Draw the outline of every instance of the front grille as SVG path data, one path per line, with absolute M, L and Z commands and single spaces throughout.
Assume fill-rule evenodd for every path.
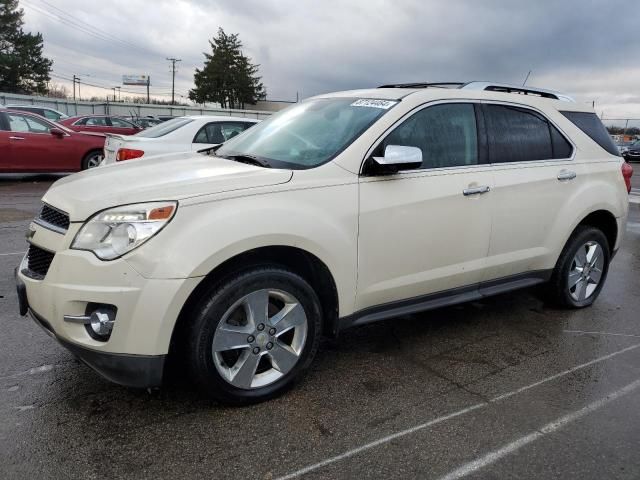
M 24 273 L 29 276 L 36 279 L 43 279 L 46 275 L 48 271 L 55 254 L 51 252 L 42 249 L 34 245 L 30 245 L 27 252 L 27 269 Z
M 59 228 L 66 231 L 69 227 L 70 220 L 69 219 L 69 215 L 46 204 L 43 204 L 39 215 L 39 219 L 51 225 Z

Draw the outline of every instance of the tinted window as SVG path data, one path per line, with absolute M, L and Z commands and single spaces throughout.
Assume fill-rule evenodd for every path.
M 478 164 L 478 148 L 475 112 L 473 104 L 443 104 L 426 108 L 416 113 L 406 120 L 390 134 L 386 137 L 378 154 L 383 155 L 384 148 L 388 145 L 411 146 L 421 148 L 423 161 L 421 168 L 435 168 L 470 165 Z
M 604 149 L 609 153 L 616 156 L 620 156 L 619 152 L 601 121 L 595 113 L 562 111 L 561 113 Z
M 559 131 L 543 116 L 534 111 L 522 108 L 502 105 L 485 105 L 484 110 L 488 137 L 489 157 L 491 163 L 516 162 L 567 158 L 571 157 L 572 147 Z
M 107 126 L 107 124 L 106 117 L 91 117 L 86 119 L 85 125 L 88 126 Z

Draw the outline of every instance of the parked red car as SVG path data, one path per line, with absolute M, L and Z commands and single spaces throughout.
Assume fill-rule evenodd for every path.
M 123 118 L 115 116 L 97 115 L 86 115 L 84 116 L 76 116 L 65 119 L 58 122 L 77 132 L 81 131 L 99 133 L 111 133 L 125 135 L 133 135 L 143 130 L 141 127 Z
M 75 132 L 63 126 L 52 122 L 38 115 L 25 112 L 0 109 L 0 172 L 4 173 L 19 172 L 59 172 L 76 171 L 89 168 L 99 165 L 104 157 L 103 151 L 105 139 L 103 134 L 81 133 Z

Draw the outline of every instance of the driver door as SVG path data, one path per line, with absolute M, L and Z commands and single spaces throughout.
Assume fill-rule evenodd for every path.
M 382 156 L 386 145 L 414 146 L 421 149 L 423 162 L 419 168 L 386 175 L 360 177 L 360 203 L 358 249 L 358 282 L 356 304 L 357 310 L 398 302 L 400 306 L 413 302 L 420 303 L 430 294 L 463 295 L 474 290 L 482 277 L 488 253 L 491 229 L 490 189 L 494 186 L 489 165 L 484 164 L 483 149 L 479 147 L 475 107 L 474 103 L 442 103 L 424 108 L 404 118 L 373 150 L 373 156 Z

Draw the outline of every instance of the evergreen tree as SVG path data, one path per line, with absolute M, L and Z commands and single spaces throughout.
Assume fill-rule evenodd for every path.
M 210 40 L 212 54 L 204 53 L 205 61 L 202 69 L 197 69 L 194 78 L 195 88 L 189 91 L 189 99 L 199 103 L 211 102 L 218 103 L 224 108 L 244 108 L 246 103 L 253 104 L 266 97 L 266 91 L 257 74 L 259 65 L 252 64 L 249 58 L 242 53 L 242 44 L 237 34 L 226 34 L 223 29 L 219 28 L 217 36 Z
M 50 79 L 49 75 L 53 61 L 42 56 L 43 44 L 43 36 L 39 33 L 33 34 L 23 32 L 23 10 L 18 8 L 18 0 L 0 0 L 0 91 L 26 94 L 37 93 L 44 94 L 47 89 L 47 83 Z

